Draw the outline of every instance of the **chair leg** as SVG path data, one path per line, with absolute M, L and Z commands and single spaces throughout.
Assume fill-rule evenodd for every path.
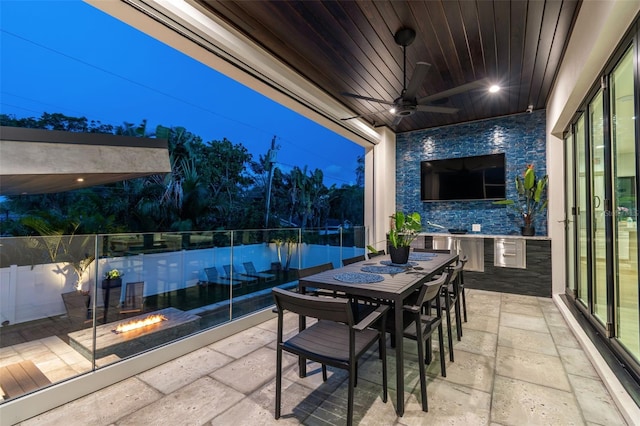
M 349 376 L 348 399 L 347 423 L 347 425 L 352 426 L 353 422 L 353 412 L 354 390 L 354 383 L 356 375 L 356 370 L 353 364 L 349 370 Z
M 386 403 L 388 398 L 388 389 L 387 385 L 388 385 L 387 371 L 386 348 L 386 340 L 385 333 L 382 331 L 379 343 L 382 361 L 383 365 L 383 372 L 382 370 L 383 376 L 383 402 Z
M 438 326 L 439 347 L 440 353 L 441 371 L 442 377 L 446 377 L 446 364 L 444 356 L 444 338 L 443 334 L 442 321 Z
M 460 309 L 460 299 L 458 296 L 454 304 L 454 310 L 456 321 L 456 328 L 457 340 L 461 342 L 462 334 L 462 321 Z
M 429 336 L 425 341 L 425 364 L 429 365 L 432 361 L 433 354 L 432 353 L 432 347 L 431 336 Z
M 462 304 L 463 308 L 463 312 L 464 322 L 467 322 L 467 316 L 466 299 L 464 287 L 462 287 L 461 290 Z
M 327 372 L 326 365 L 324 364 L 322 364 L 322 373 L 323 381 L 326 382 L 327 380 Z
M 423 347 L 425 343 L 425 339 L 423 339 L 422 330 L 419 317 L 415 320 L 416 326 L 416 333 L 418 354 L 418 358 L 420 381 L 421 393 L 422 411 L 428 412 L 427 392 L 426 385 L 426 371 L 425 373 L 426 365 L 422 362 L 425 358 Z
M 358 373 L 357 375 L 358 369 L 358 362 L 356 362 L 355 365 L 355 372 L 354 383 L 354 387 L 357 387 L 358 381 Z
M 279 347 L 277 350 L 276 375 L 276 387 L 275 410 L 275 420 L 279 419 L 281 415 L 281 384 L 282 380 L 281 377 L 282 373 L 281 369 L 282 365 L 282 351 Z
M 451 324 L 450 311 L 447 309 L 445 309 L 447 326 L 447 331 L 449 350 L 449 357 L 451 362 L 454 362 L 453 345 L 452 335 Z

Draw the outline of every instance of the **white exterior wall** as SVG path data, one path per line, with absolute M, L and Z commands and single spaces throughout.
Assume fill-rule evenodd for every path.
M 554 86 L 547 103 L 547 168 L 550 183 L 548 188 L 549 204 L 548 226 L 552 244 L 552 294 L 564 293 L 566 269 L 565 258 L 565 232 L 563 220 L 565 219 L 564 162 L 564 147 L 562 135 L 589 90 L 598 79 L 606 63 L 640 11 L 640 1 L 587 1 L 583 2 Z
M 380 141 L 376 146 L 367 150 L 365 157 L 365 226 L 369 231 L 369 237 L 368 244 L 373 245 L 377 250 L 386 249 L 386 234 L 389 229 L 389 217 L 395 212 L 396 202 L 396 140 L 395 133 L 385 126 L 379 129 Z

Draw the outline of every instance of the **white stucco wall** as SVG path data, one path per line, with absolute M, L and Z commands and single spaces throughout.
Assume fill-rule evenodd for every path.
M 554 86 L 547 103 L 547 169 L 549 176 L 549 214 L 548 218 L 549 234 L 552 240 L 552 294 L 564 293 L 566 268 L 565 259 L 565 230 L 563 221 L 565 217 L 564 166 L 564 149 L 562 135 L 593 84 L 598 81 L 604 66 L 640 11 L 640 2 L 624 0 L 617 1 L 587 1 L 583 2 Z
M 395 179 L 396 169 L 396 142 L 395 133 L 385 126 L 378 129 L 380 136 L 380 141 L 377 145 L 366 152 L 365 159 L 365 225 L 369 230 L 369 243 L 379 250 L 386 249 L 386 234 L 389 229 L 389 217 L 395 212 L 396 198 L 396 183 Z

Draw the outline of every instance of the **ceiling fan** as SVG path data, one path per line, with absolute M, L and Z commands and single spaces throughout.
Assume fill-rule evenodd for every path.
M 485 79 L 465 84 L 431 95 L 417 99 L 416 95 L 424 80 L 431 65 L 425 62 L 417 62 L 411 79 L 407 86 L 406 65 L 406 48 L 415 40 L 416 32 L 410 28 L 402 28 L 394 34 L 394 39 L 397 44 L 403 47 L 403 88 L 399 97 L 392 102 L 384 100 L 348 93 L 341 93 L 345 96 L 383 104 L 392 106 L 392 108 L 341 119 L 348 120 L 384 112 L 390 112 L 396 115 L 392 125 L 397 126 L 403 118 L 418 112 L 449 113 L 447 114 L 457 113 L 457 108 L 431 104 L 436 101 L 446 101 L 448 97 L 479 88 L 487 84 Z

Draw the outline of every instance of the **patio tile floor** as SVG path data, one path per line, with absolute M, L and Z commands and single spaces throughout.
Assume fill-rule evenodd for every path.
M 415 341 L 405 341 L 405 413 L 402 418 L 395 415 L 395 353 L 388 345 L 389 399 L 386 404 L 381 401 L 381 367 L 375 346 L 359 367 L 359 381 L 356 389 L 354 423 L 364 425 L 418 425 L 429 424 L 472 425 L 577 424 L 625 425 L 624 420 L 607 391 L 551 300 L 527 296 L 518 296 L 467 289 L 469 322 L 464 325 L 462 342 L 454 341 L 455 363 L 447 362 L 447 378 L 440 377 L 439 352 L 434 350 L 434 360 L 428 369 L 428 414 L 421 410 Z M 347 377 L 344 371 L 329 369 L 329 381 L 322 383 L 319 365 L 310 363 L 308 378 L 298 378 L 296 358 L 284 354 L 282 417 L 277 421 L 273 418 L 274 404 L 276 319 L 242 332 L 21 423 L 26 426 L 86 424 L 99 425 L 286 425 L 290 424 L 323 425 L 345 424 Z M 286 315 L 285 333 L 294 331 L 297 326 L 297 317 Z

